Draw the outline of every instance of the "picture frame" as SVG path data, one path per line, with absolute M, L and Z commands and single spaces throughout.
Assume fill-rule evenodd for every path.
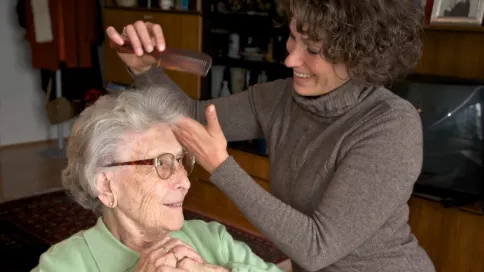
M 482 24 L 484 15 L 484 0 L 434 0 L 431 17 L 430 20 L 430 24 L 467 25 L 476 25 L 478 26 Z

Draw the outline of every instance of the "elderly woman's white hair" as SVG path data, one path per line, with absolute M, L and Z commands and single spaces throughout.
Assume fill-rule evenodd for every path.
M 115 158 L 117 149 L 128 132 L 147 130 L 155 124 L 161 123 L 172 124 L 180 117 L 185 114 L 183 105 L 165 87 L 159 85 L 154 87 L 148 87 L 123 92 L 119 95 L 106 95 L 101 97 L 92 105 L 83 111 L 74 124 L 67 148 L 68 165 L 62 172 L 62 182 L 65 189 L 69 191 L 75 201 L 85 208 L 95 211 L 99 211 L 100 202 L 97 197 L 96 186 L 96 174 L 97 168 L 112 162 Z

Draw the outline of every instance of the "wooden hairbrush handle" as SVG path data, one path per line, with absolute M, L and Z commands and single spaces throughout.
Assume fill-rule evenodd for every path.
M 148 54 L 155 58 L 159 67 L 166 69 L 188 73 L 200 76 L 206 76 L 212 64 L 212 58 L 207 54 L 191 50 L 176 48 L 166 48 L 162 51 L 154 50 Z M 117 44 L 110 40 L 110 47 L 120 53 L 135 53 L 130 42 L 125 40 L 125 44 L 121 45 Z

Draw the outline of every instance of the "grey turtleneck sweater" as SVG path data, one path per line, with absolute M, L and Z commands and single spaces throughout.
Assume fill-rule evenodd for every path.
M 134 77 L 136 86 L 147 85 L 168 85 L 172 88 L 168 91 L 177 94 L 180 100 L 186 103 L 191 117 L 205 124 L 205 107 L 211 103 L 216 106 L 219 120 L 228 141 L 236 141 L 263 138 L 267 141 L 271 167 L 270 194 L 261 187 L 230 157 L 212 174 L 211 179 L 240 209 L 245 216 L 267 237 L 292 259 L 293 271 L 362 271 L 381 272 L 435 271 L 434 266 L 411 232 L 408 222 L 409 208 L 407 204 L 422 165 L 422 133 L 420 117 L 413 106 L 384 88 L 364 88 L 350 81 L 328 94 L 317 97 L 303 97 L 294 92 L 292 79 L 279 80 L 250 87 L 247 91 L 208 101 L 193 100 L 182 91 L 159 69 L 152 69 L 145 73 Z

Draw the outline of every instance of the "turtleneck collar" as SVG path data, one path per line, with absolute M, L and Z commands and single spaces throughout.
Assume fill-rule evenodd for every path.
M 328 93 L 317 97 L 308 97 L 297 94 L 291 85 L 292 92 L 292 96 L 296 103 L 297 104 L 304 109 L 320 117 L 336 117 L 342 115 L 359 102 L 366 96 L 365 92 L 366 88 L 357 85 L 352 80 L 348 80 L 347 82 Z

